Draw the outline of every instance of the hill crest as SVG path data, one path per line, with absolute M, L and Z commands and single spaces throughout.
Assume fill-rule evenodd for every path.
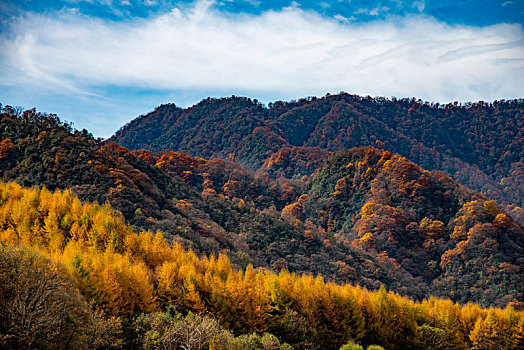
M 264 171 L 264 164 L 281 149 L 300 148 L 294 153 L 308 153 L 312 147 L 329 152 L 364 146 L 374 146 L 402 155 L 429 170 L 442 170 L 460 183 L 477 191 L 513 210 L 513 215 L 522 219 L 523 213 L 518 207 L 524 206 L 524 104 L 523 100 L 465 103 L 434 104 L 413 99 L 392 99 L 364 97 L 343 93 L 319 98 L 312 97 L 290 102 L 277 101 L 265 107 L 255 100 L 237 97 L 205 100 L 192 107 L 169 114 L 164 109 L 155 111 L 125 126 L 110 139 L 130 149 L 144 148 L 153 151 L 180 151 L 194 156 L 226 158 L 234 155 L 235 160 L 253 171 Z M 295 171 L 272 171 L 272 176 L 299 177 L 312 172 L 295 165 Z M 155 129 L 151 121 L 167 118 L 178 127 Z M 157 137 L 142 136 L 158 133 Z

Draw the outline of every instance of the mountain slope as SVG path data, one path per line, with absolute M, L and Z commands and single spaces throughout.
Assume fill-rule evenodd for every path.
M 304 212 L 317 224 L 335 237 L 337 242 L 348 247 L 360 247 L 368 251 L 377 252 L 379 257 L 390 260 L 407 271 L 418 280 L 427 283 L 430 293 L 450 297 L 464 303 L 472 298 L 485 302 L 493 297 L 489 295 L 523 295 L 524 290 L 519 286 L 523 279 L 522 271 L 524 239 L 524 232 L 521 225 L 499 209 L 495 204 L 474 192 L 459 185 L 441 172 L 428 172 L 399 156 L 370 149 L 355 149 L 336 154 L 313 181 L 308 199 L 304 206 Z M 500 294 L 486 285 L 496 286 Z M 512 277 L 505 281 L 501 274 Z
M 315 154 L 323 159 L 324 166 L 307 176 L 297 179 L 272 179 L 267 172 L 253 173 L 234 162 L 217 159 L 209 160 L 173 152 L 129 151 L 113 143 L 103 143 L 60 123 L 56 117 L 42 115 L 32 110 L 19 114 L 7 106 L 0 115 L 1 146 L 0 178 L 14 180 L 27 186 L 44 185 L 50 188 L 69 188 L 83 200 L 109 201 L 132 224 L 143 229 L 159 230 L 171 241 L 178 241 L 200 253 L 226 253 L 235 265 L 243 267 L 250 263 L 260 267 L 321 274 L 334 281 L 358 283 L 373 290 L 382 285 L 418 299 L 431 295 L 448 297 L 460 302 L 475 301 L 487 305 L 504 305 L 513 300 L 522 301 L 523 230 L 521 225 L 484 197 L 456 183 L 441 172 L 428 172 L 404 158 L 386 151 L 369 148 L 356 148 L 330 155 L 321 149 L 308 148 L 301 152 L 291 146 L 279 150 L 280 154 L 270 166 L 285 165 L 284 158 L 308 164 L 307 155 Z
M 0 345 L 4 349 L 34 348 L 51 349 L 147 349 L 155 347 L 196 349 L 290 349 L 279 341 L 290 343 L 294 349 L 339 349 L 343 344 L 353 341 L 364 345 L 379 344 L 386 349 L 473 349 L 482 347 L 490 349 L 520 349 L 524 333 L 524 313 L 510 306 L 505 309 L 483 309 L 473 303 L 461 306 L 450 301 L 431 298 L 418 303 L 385 290 L 371 291 L 355 286 L 326 283 L 321 276 L 297 275 L 284 271 L 279 274 L 249 266 L 244 270 L 235 270 L 225 255 L 197 257 L 177 244 L 169 245 L 160 234 L 133 231 L 109 205 L 100 206 L 95 203 L 83 203 L 69 191 L 50 191 L 38 188 L 26 189 L 14 183 L 0 183 L 0 335 Z
M 424 103 L 413 99 L 391 100 L 342 94 L 321 98 L 311 98 L 289 103 L 277 102 L 264 109 L 256 102 L 246 98 L 208 99 L 188 109 L 181 110 L 173 105 L 160 107 L 150 114 L 140 117 L 118 131 L 111 140 L 131 149 L 145 148 L 154 151 L 180 151 L 196 156 L 223 158 L 233 153 L 239 162 L 254 171 L 259 170 L 267 159 L 283 147 L 318 148 L 331 152 L 358 146 L 377 146 L 406 157 L 427 169 L 444 171 L 462 184 L 506 205 L 524 206 L 524 102 L 520 100 L 441 105 Z M 160 129 L 150 121 L 159 119 L 168 120 L 171 127 Z M 298 166 L 295 174 L 277 172 L 276 175 L 297 176 L 311 173 Z M 523 212 L 516 207 L 514 214 L 521 217 Z M 159 135 L 153 139 L 143 136 L 152 134 Z M 229 138 L 221 135 L 235 135 Z

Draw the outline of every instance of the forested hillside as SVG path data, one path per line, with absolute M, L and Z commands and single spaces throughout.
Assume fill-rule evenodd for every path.
M 79 132 L 60 122 L 56 116 L 47 116 L 32 110 L 21 112 L 6 106 L 1 113 L 0 177 L 5 180 L 15 181 L 25 186 L 45 186 L 50 189 L 69 189 L 83 200 L 96 201 L 102 205 L 107 201 L 132 225 L 139 229 L 160 231 L 169 242 L 176 242 L 200 255 L 221 253 L 228 256 L 234 267 L 245 268 L 250 264 L 278 271 L 285 269 L 291 272 L 322 274 L 327 280 L 355 284 L 374 290 L 383 285 L 390 290 L 421 300 L 429 295 L 449 298 L 462 303 L 472 302 L 503 307 L 513 301 L 523 302 L 523 227 L 493 202 L 453 181 L 443 173 L 426 171 L 402 157 L 380 149 L 358 148 L 329 154 L 321 149 L 281 149 L 265 165 L 288 172 L 284 159 L 307 167 L 321 158 L 311 173 L 298 179 L 272 178 L 268 172 L 250 172 L 232 160 L 193 158 L 181 153 L 165 152 L 157 154 L 143 150 L 131 152 L 115 144 L 95 139 L 86 131 Z
M 159 233 L 133 231 L 109 205 L 83 203 L 69 191 L 49 191 L 45 189 L 24 189 L 14 183 L 0 183 L 0 347 L 9 349 L 28 348 L 51 349 L 62 348 L 119 349 L 197 348 L 202 349 L 296 349 L 336 349 L 351 341 L 365 346 L 376 344 L 387 349 L 520 349 L 524 343 L 524 313 L 510 306 L 504 309 L 484 309 L 472 304 L 461 306 L 450 301 L 431 298 L 418 303 L 382 289 L 374 292 L 359 287 L 326 283 L 322 277 L 300 276 L 283 270 L 280 274 L 248 265 L 245 270 L 235 270 L 225 255 L 213 255 L 199 257 L 177 244 L 169 245 Z
M 149 114 L 139 117 L 118 131 L 110 140 L 130 149 L 147 149 L 153 151 L 177 151 L 206 158 L 223 158 L 232 157 L 251 170 L 267 172 L 274 176 L 297 177 L 312 174 L 326 150 L 332 152 L 360 146 L 374 146 L 403 156 L 429 170 L 442 170 L 462 184 L 506 205 L 516 217 L 523 219 L 524 193 L 524 101 L 518 100 L 439 105 L 412 99 L 391 99 L 363 97 L 343 93 L 339 95 L 304 99 L 294 102 L 274 102 L 266 108 L 255 100 L 237 97 L 205 100 L 188 109 L 181 109 L 173 105 L 162 105 Z

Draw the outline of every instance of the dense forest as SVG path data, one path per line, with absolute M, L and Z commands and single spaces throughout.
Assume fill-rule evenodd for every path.
M 243 270 L 234 269 L 226 256 L 220 254 L 200 257 L 176 244 L 169 245 L 160 233 L 136 232 L 108 205 L 83 203 L 69 191 L 51 192 L 44 188 L 24 189 L 14 183 L 1 183 L 0 188 L 0 344 L 3 348 L 85 348 L 202 349 L 339 349 L 406 349 L 520 349 L 524 343 L 524 313 L 509 306 L 504 309 L 484 309 L 472 304 L 461 306 L 450 301 L 429 298 L 417 303 L 382 289 L 372 292 L 360 287 L 327 283 L 319 276 L 293 274 L 283 270 L 279 274 L 249 265 Z
M 85 201 L 108 202 L 132 225 L 141 230 L 161 231 L 169 242 L 177 242 L 199 254 L 225 253 L 236 268 L 246 268 L 248 264 L 278 271 L 285 269 L 291 272 L 321 274 L 330 281 L 359 284 L 374 291 L 381 286 L 419 300 L 430 295 L 448 298 L 462 303 L 475 302 L 485 306 L 504 306 L 513 301 L 524 302 L 522 276 L 524 236 L 523 226 L 493 202 L 453 181 L 442 172 L 428 172 L 398 155 L 371 148 L 357 148 L 328 155 L 324 165 L 314 174 L 297 179 L 272 179 L 268 173 L 254 173 L 229 160 L 194 158 L 175 152 L 130 151 L 115 144 L 95 139 L 85 131 L 76 131 L 53 115 L 49 116 L 30 110 L 22 112 L 5 106 L 1 121 L 2 141 L 0 175 L 6 181 L 15 181 L 24 186 L 45 186 L 50 189 L 69 189 Z
M 455 182 L 442 171 L 427 171 L 404 157 L 385 150 L 384 144 L 333 151 L 320 147 L 293 145 L 267 124 L 267 110 L 253 100 L 235 99 L 238 108 L 228 108 L 227 99 L 202 101 L 218 125 L 239 113 L 245 116 L 234 128 L 251 131 L 246 139 L 240 134 L 222 134 L 235 148 L 220 150 L 219 137 L 203 138 L 214 130 L 189 127 L 196 117 L 173 106 L 158 107 L 174 113 L 161 121 L 192 133 L 193 147 L 212 150 L 202 158 L 171 151 L 129 150 L 113 142 L 96 139 L 86 130 L 79 131 L 55 116 L 0 105 L 0 230 L 0 301 L 1 305 L 0 346 L 11 348 L 28 347 L 47 348 L 59 342 L 63 347 L 138 348 L 289 349 L 344 348 L 427 349 L 518 349 L 522 343 L 524 288 L 524 227 L 514 217 L 519 208 L 502 205 Z M 304 101 L 291 104 L 274 104 L 281 114 Z M 37 315 L 24 308 L 22 298 L 30 298 Z M 159 140 L 158 128 L 149 135 L 151 140 Z M 158 126 L 152 117 L 140 118 Z
M 392 99 L 363 97 L 343 93 L 321 98 L 313 97 L 292 102 L 274 102 L 266 108 L 255 100 L 238 97 L 205 100 L 189 109 L 181 109 L 172 104 L 158 107 L 155 111 L 134 120 L 117 132 L 110 140 L 130 149 L 147 149 L 153 151 L 177 151 L 206 158 L 226 158 L 232 156 L 250 170 L 267 172 L 274 177 L 299 178 L 303 175 L 309 175 L 317 169 L 325 153 L 363 146 L 373 146 L 399 154 L 429 170 L 442 170 L 460 183 L 497 201 L 522 222 L 524 201 L 524 100 L 515 100 L 439 105 L 412 99 Z

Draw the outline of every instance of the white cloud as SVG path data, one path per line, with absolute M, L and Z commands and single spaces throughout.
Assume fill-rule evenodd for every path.
M 412 6 L 413 8 L 417 8 L 418 11 L 421 12 L 424 10 L 425 6 L 425 1 L 423 0 L 421 1 L 415 1 Z
M 258 0 L 243 0 L 246 2 L 254 6 L 258 6 L 262 3 Z
M 347 23 L 351 21 L 355 21 L 357 18 L 353 16 L 349 17 L 350 18 L 340 15 L 342 14 L 337 14 L 333 16 L 333 18 L 341 22 L 345 22 Z
M 174 10 L 167 14 L 153 18 L 122 22 L 103 21 L 72 13 L 29 14 L 12 22 L 10 31 L 0 34 L 0 88 L 13 89 L 29 84 L 44 89 L 90 95 L 100 86 L 113 86 L 151 89 L 212 91 L 270 93 L 274 96 L 299 96 L 316 95 L 344 90 L 352 93 L 404 97 L 414 97 L 435 101 L 471 100 L 524 97 L 524 87 L 524 32 L 522 26 L 503 24 L 483 28 L 447 25 L 428 17 L 416 16 L 363 23 L 345 23 L 293 7 L 277 11 L 268 11 L 258 16 L 225 14 L 214 9 L 211 1 L 199 1 L 192 7 Z

